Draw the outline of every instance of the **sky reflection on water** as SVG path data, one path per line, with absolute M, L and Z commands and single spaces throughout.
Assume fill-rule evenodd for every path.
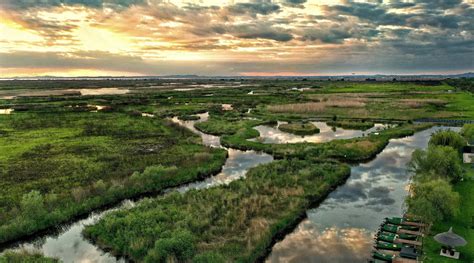
M 409 182 L 410 175 L 407 173 L 406 166 L 411 157 L 411 153 L 417 148 L 426 148 L 430 137 L 433 132 L 442 128 L 432 128 L 406 138 L 391 140 L 385 149 L 372 161 L 352 167 L 351 176 L 344 185 L 339 187 L 318 207 L 307 211 L 308 218 L 302 221 L 296 229 L 273 247 L 272 252 L 267 259 L 267 262 L 366 262 L 373 244 L 372 237 L 385 217 L 402 215 L 404 206 L 404 199 L 407 194 L 406 186 Z M 451 128 L 457 132 L 460 128 Z M 352 238 L 347 242 L 348 235 Z
M 377 123 L 374 127 L 365 131 L 344 129 L 342 128 L 338 128 L 334 129 L 326 124 L 325 122 L 310 122 L 320 129 L 320 133 L 311 135 L 302 136 L 280 131 L 277 126 L 260 125 L 253 128 L 260 132 L 260 138 L 250 140 L 257 140 L 263 143 L 274 143 L 278 144 L 287 143 L 292 143 L 307 142 L 318 143 L 327 142 L 336 139 L 347 139 L 351 138 L 360 137 L 387 127 L 387 125 Z M 287 122 L 278 122 L 278 125 L 282 124 Z

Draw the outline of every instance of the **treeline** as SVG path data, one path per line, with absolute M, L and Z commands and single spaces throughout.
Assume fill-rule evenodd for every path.
M 456 88 L 474 93 L 474 78 L 457 78 L 455 79 L 450 79 L 446 80 L 446 83 Z

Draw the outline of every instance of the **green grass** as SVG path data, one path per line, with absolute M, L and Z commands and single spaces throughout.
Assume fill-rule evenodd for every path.
M 429 128 L 432 125 L 414 125 L 407 124 L 380 131 L 378 135 L 372 134 L 368 136 L 359 138 L 340 140 L 336 140 L 324 143 L 298 143 L 276 144 L 266 144 L 256 141 L 247 140 L 260 136 L 257 130 L 250 128 L 241 130 L 235 134 L 221 137 L 221 142 L 224 146 L 244 150 L 253 150 L 266 152 L 280 158 L 298 158 L 302 159 L 309 158 L 331 158 L 346 162 L 353 162 L 367 160 L 374 157 L 378 153 L 387 145 L 390 139 L 395 138 L 399 138 L 412 135 L 416 132 Z
M 209 134 L 218 135 L 229 135 L 237 133 L 240 130 L 249 128 L 264 123 L 263 121 L 253 120 L 244 120 L 240 118 L 229 118 L 215 117 L 211 117 L 208 121 L 196 123 L 195 128 L 202 132 Z
M 455 248 L 461 252 L 461 262 L 474 262 L 474 170 L 472 166 L 468 167 L 466 166 L 468 170 L 467 180 L 454 184 L 454 190 L 460 194 L 461 199 L 460 214 L 451 219 L 435 223 L 431 229 L 430 235 L 424 239 L 424 248 L 423 250 L 426 255 L 426 259 L 425 262 L 447 263 L 452 262 L 459 262 L 459 260 L 454 260 L 439 256 L 441 245 L 434 240 L 432 237 L 438 233 L 448 231 L 450 227 L 453 227 L 453 231 L 465 238 L 468 243 L 467 246 Z
M 298 135 L 309 135 L 317 133 L 320 131 L 318 127 L 311 123 L 290 123 L 286 124 L 283 124 L 279 125 L 278 129 L 285 132 L 292 133 Z
M 372 122 L 352 121 L 330 121 L 326 123 L 326 124 L 333 127 L 338 127 L 346 129 L 366 130 L 371 128 L 374 127 L 374 123 Z
M 1 116 L 2 129 L 6 131 L 0 138 L 0 243 L 8 241 L 65 221 L 103 206 L 144 193 L 157 192 L 169 187 L 197 180 L 218 172 L 226 160 L 226 151 L 219 149 L 212 149 L 199 145 L 199 137 L 184 129 L 164 120 L 131 116 L 121 113 L 20 113 Z M 163 174 L 148 184 L 141 184 L 129 179 L 132 174 L 157 165 L 168 167 L 176 167 L 180 171 L 173 173 L 173 177 Z M 22 198 L 32 191 L 38 191 L 40 196 L 33 200 L 41 213 L 31 214 L 23 204 Z
M 251 169 L 247 174 L 247 178 L 232 182 L 228 185 L 201 190 L 192 190 L 183 194 L 175 193 L 159 198 L 147 200 L 136 207 L 126 211 L 119 211 L 108 214 L 96 224 L 85 228 L 85 234 L 94 240 L 102 247 L 112 249 L 115 253 L 124 254 L 139 262 L 167 262 L 172 259 L 182 262 L 200 259 L 207 263 L 210 255 L 221 260 L 214 262 L 253 262 L 263 254 L 275 236 L 297 222 L 304 215 L 307 208 L 319 201 L 334 187 L 343 182 L 350 172 L 349 166 L 333 162 L 318 162 L 295 160 L 281 160 Z
M 60 261 L 60 260 L 43 256 L 41 253 L 31 252 L 24 250 L 26 251 L 8 251 L 6 252 L 2 255 L 0 255 L 0 263 L 29 263 L 27 262 L 34 263 L 58 263 L 63 261 Z

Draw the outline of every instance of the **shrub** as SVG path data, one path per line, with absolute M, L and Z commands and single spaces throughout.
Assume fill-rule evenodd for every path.
M 464 138 L 471 144 L 474 144 L 474 124 L 465 124 L 462 129 L 461 133 Z
M 453 131 L 447 130 L 440 130 L 432 134 L 432 135 L 429 142 L 430 145 L 441 146 L 449 146 L 459 151 L 463 148 L 462 147 L 466 145 L 466 143 L 463 137 L 458 133 Z
M 463 171 L 461 161 L 458 152 L 449 146 L 431 146 L 426 150 L 415 150 L 412 155 L 412 159 L 408 165 L 410 171 L 416 174 L 415 180 L 427 180 L 435 178 L 443 178 L 450 181 L 458 181 L 463 175 Z
M 426 222 L 436 222 L 450 217 L 455 215 L 459 212 L 460 200 L 459 194 L 453 191 L 452 186 L 446 180 L 439 179 L 435 180 L 412 184 L 412 196 L 407 197 L 406 201 L 410 212 L 419 216 Z
M 157 240 L 153 249 L 150 251 L 145 259 L 145 262 L 167 262 L 175 258 L 178 262 L 184 262 L 192 258 L 195 253 L 195 242 L 193 234 L 188 231 L 184 230 L 177 230 L 172 233 L 170 237 Z
M 22 213 L 25 217 L 35 219 L 35 218 L 39 219 L 40 218 L 46 214 L 46 209 L 45 209 L 43 197 L 40 192 L 34 190 L 26 194 L 23 195 L 23 196 L 20 204 Z

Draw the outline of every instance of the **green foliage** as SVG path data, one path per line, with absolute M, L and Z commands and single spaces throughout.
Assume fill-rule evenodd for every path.
M 346 129 L 366 130 L 371 128 L 374 127 L 374 123 L 373 122 L 359 121 L 330 121 L 326 123 L 326 124 L 333 127 L 338 127 Z
M 418 181 L 440 178 L 455 182 L 461 179 L 463 175 L 461 160 L 457 151 L 451 147 L 447 146 L 431 146 L 426 150 L 422 150 L 418 149 L 413 152 L 411 161 L 408 165 L 411 172 L 415 174 L 414 179 Z
M 253 262 L 263 253 L 273 237 L 300 218 L 311 204 L 319 201 L 335 186 L 343 182 L 350 172 L 349 166 L 334 162 L 321 162 L 297 160 L 280 160 L 251 169 L 247 174 L 247 178 L 231 182 L 229 185 L 224 185 L 203 190 L 191 190 L 183 194 L 175 193 L 145 201 L 131 210 L 114 212 L 107 215 L 95 225 L 89 226 L 85 229 L 85 235 L 111 248 L 116 252 L 130 256 L 136 261 L 162 262 L 173 259 L 177 261 L 191 259 L 195 262 Z
M 57 263 L 62 262 L 57 259 L 43 256 L 41 253 L 26 251 L 28 250 L 23 250 L 21 251 L 7 251 L 1 255 L 0 256 L 0 263 Z
M 263 123 L 262 121 L 252 120 L 243 120 L 239 118 L 237 119 L 232 118 L 230 119 L 212 116 L 208 121 L 203 122 L 199 122 L 194 125 L 196 129 L 200 131 L 208 134 L 219 135 L 227 135 L 234 134 L 240 130 L 247 129 L 252 127 Z
M 409 208 L 409 212 L 421 217 L 426 222 L 435 222 L 453 217 L 459 213 L 460 201 L 459 194 L 453 191 L 452 186 L 446 180 L 438 179 L 434 179 L 436 180 L 414 183 L 411 188 L 412 190 L 412 195 L 407 198 L 406 202 Z
M 193 234 L 186 230 L 177 229 L 169 234 L 167 233 L 170 237 L 165 237 L 158 239 L 155 243 L 154 248 L 150 250 L 145 258 L 144 262 L 169 262 L 173 259 L 179 262 L 186 262 L 194 256 L 195 252 L 195 238 Z
M 313 124 L 311 123 L 289 123 L 287 124 L 283 124 L 279 125 L 278 129 L 285 132 L 292 133 L 298 135 L 309 135 L 317 133 L 319 133 L 320 129 Z
M 225 263 L 225 257 L 220 254 L 216 252 L 205 252 L 194 257 L 193 259 L 193 263 Z
M 458 247 L 455 249 L 461 253 L 460 261 L 465 262 L 470 262 L 474 261 L 474 223 L 473 219 L 474 211 L 474 180 L 468 179 L 454 185 L 453 188 L 455 192 L 459 193 L 460 199 L 460 207 L 459 212 L 456 216 L 439 221 L 433 224 L 430 233 L 423 241 L 423 252 L 427 255 L 423 262 L 436 263 L 446 263 L 453 262 L 453 260 L 439 255 L 440 248 L 440 244 L 433 239 L 434 235 L 446 231 L 451 227 L 453 227 L 453 231 L 466 239 L 467 245 L 462 247 Z M 474 178 L 474 167 L 466 165 L 466 169 L 470 172 L 468 178 Z
M 192 133 L 162 120 L 140 117 L 131 117 L 118 113 L 80 113 L 34 114 L 24 113 L 5 117 L 1 124 L 9 128 L 8 137 L 0 136 L 0 219 L 0 243 L 52 226 L 105 205 L 109 204 L 144 193 L 158 192 L 166 188 L 197 180 L 219 172 L 226 158 L 226 151 L 222 149 L 211 149 L 194 143 L 199 140 Z
M 451 147 L 456 150 L 459 151 L 463 148 L 462 147 L 466 145 L 466 142 L 462 136 L 458 133 L 454 131 L 448 130 L 440 130 L 432 134 L 432 135 L 429 142 L 430 145 L 441 146 L 447 146 Z
M 37 218 L 39 219 L 44 216 L 47 211 L 45 209 L 43 197 L 40 192 L 34 190 L 29 193 L 24 195 L 23 195 L 20 206 L 23 214 L 23 216 L 31 218 Z
M 474 124 L 465 124 L 462 129 L 461 133 L 468 142 L 472 145 L 474 145 Z

